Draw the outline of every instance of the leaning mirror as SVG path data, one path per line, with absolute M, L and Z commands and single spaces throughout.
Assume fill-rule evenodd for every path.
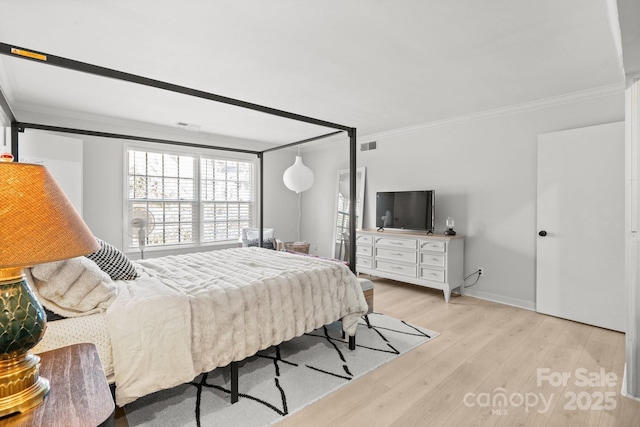
M 350 203 L 350 173 L 349 169 L 338 170 L 337 179 L 336 202 L 334 231 L 333 242 L 333 258 L 342 260 L 349 261 L 349 225 Z M 357 190 L 355 211 L 356 217 L 356 229 L 362 228 L 363 208 L 363 204 L 365 184 L 365 167 L 356 168 L 356 190 Z

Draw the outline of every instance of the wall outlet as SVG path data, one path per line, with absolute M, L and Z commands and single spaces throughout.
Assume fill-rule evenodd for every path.
M 481 276 L 485 274 L 485 270 L 484 267 L 478 267 L 478 272 L 480 277 Z

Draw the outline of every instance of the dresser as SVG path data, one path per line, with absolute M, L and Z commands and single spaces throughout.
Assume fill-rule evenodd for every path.
M 464 237 L 429 234 L 424 232 L 380 231 L 363 229 L 356 232 L 356 272 L 442 290 L 447 303 L 450 299 L 451 291 L 456 288 L 460 288 L 460 293 L 464 294 L 464 276 L 463 272 L 464 258 Z

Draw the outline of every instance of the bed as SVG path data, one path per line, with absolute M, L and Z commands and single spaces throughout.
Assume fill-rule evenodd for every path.
M 101 281 L 97 271 L 86 275 L 104 286 L 99 287 L 77 286 L 92 291 L 83 301 L 99 302 L 93 308 L 70 309 L 66 319 L 49 322 L 44 338 L 34 350 L 38 352 L 78 342 L 95 342 L 109 380 L 116 385 L 116 403 L 121 406 L 151 392 L 190 381 L 198 374 L 231 363 L 232 379 L 237 362 L 268 346 L 276 344 L 333 321 L 342 320 L 345 333 L 353 337 L 356 321 L 368 308 L 355 275 L 355 262 L 348 267 L 336 262 L 265 250 L 241 248 L 211 252 L 201 255 L 182 255 L 134 262 L 140 277 L 135 280 Z M 40 51 L 0 42 L 0 54 L 102 78 L 112 79 L 257 112 L 307 125 L 312 137 L 260 150 L 146 136 L 119 134 L 97 130 L 63 127 L 50 124 L 24 122 L 17 118 L 4 94 L 0 89 L 0 109 L 11 120 L 11 152 L 18 159 L 20 133 L 26 129 L 66 133 L 102 138 L 138 141 L 257 155 L 259 176 L 257 227 L 263 230 L 264 205 L 263 198 L 265 154 L 346 133 L 349 143 L 349 168 L 355 171 L 357 147 L 356 128 L 141 76 Z M 39 300 L 56 308 L 54 296 L 77 297 L 83 292 L 68 292 L 36 286 Z M 355 259 L 355 209 L 349 212 L 350 259 Z M 356 206 L 356 175 L 350 174 L 350 205 Z M 219 264 L 213 260 L 219 257 L 230 257 Z M 328 133 L 318 135 L 319 129 L 330 129 Z M 263 242 L 263 231 L 259 235 L 259 247 Z M 222 267 L 221 271 L 214 268 L 216 264 Z
M 358 319 L 367 312 L 367 306 L 359 282 L 346 265 L 334 261 L 253 247 L 248 247 L 170 256 L 133 261 L 138 277 L 134 280 L 106 281 L 111 292 L 106 304 L 99 302 L 98 307 L 68 318 L 49 322 L 43 339 L 33 351 L 40 352 L 79 342 L 96 343 L 107 378 L 116 386 L 116 404 L 122 406 L 150 393 L 188 382 L 199 374 L 242 360 L 262 350 L 341 319 L 346 335 L 354 336 Z M 47 281 L 37 280 L 35 266 L 32 270 L 34 287 L 45 307 L 59 309 L 46 293 Z M 94 287 L 76 281 L 72 286 L 87 289 L 85 298 L 100 300 Z M 74 294 L 67 289 L 64 295 Z

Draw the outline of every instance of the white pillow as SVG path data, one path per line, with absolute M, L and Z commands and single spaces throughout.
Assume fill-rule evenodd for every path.
M 34 280 L 34 291 L 42 304 L 53 312 L 66 317 L 75 317 L 104 311 L 111 303 L 116 296 L 116 288 L 108 275 L 104 272 L 92 261 L 85 257 L 79 257 L 71 259 L 36 265 L 30 269 Z

